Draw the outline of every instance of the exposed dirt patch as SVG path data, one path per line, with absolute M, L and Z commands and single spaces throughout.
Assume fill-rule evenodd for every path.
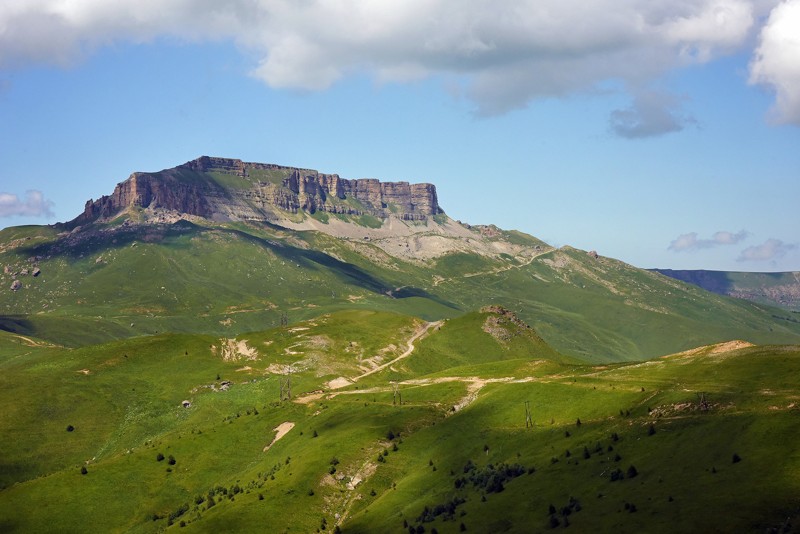
M 699 347 L 664 357 L 667 358 L 687 358 L 702 355 L 712 355 L 721 356 L 736 350 L 755 346 L 754 344 L 741 340 L 734 340 L 730 341 L 709 345 Z
M 220 339 L 220 347 L 214 346 L 213 349 L 214 353 L 220 355 L 224 361 L 236 361 L 244 359 L 252 361 L 258 359 L 258 353 L 256 349 L 249 346 L 245 340 L 227 339 Z
M 272 441 L 269 445 L 265 446 L 263 450 L 266 452 L 279 440 L 283 437 L 295 426 L 295 422 L 285 422 L 272 429 L 277 432 Z
M 327 383 L 328 389 L 339 389 L 347 386 L 353 384 L 350 380 L 344 377 L 339 377 L 332 380 Z

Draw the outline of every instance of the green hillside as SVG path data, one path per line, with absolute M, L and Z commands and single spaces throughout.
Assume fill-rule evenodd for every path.
M 410 199 L 367 205 L 331 190 L 319 209 L 282 212 L 267 200 L 309 201 L 288 186 L 291 169 L 215 159 L 215 171 L 203 172 L 202 160 L 165 172 L 171 187 L 158 182 L 159 173 L 147 175 L 147 194 L 162 204 L 108 211 L 114 200 L 104 196 L 68 225 L 8 228 L 0 231 L 0 522 L 0 532 L 365 532 L 544 532 L 568 527 L 581 532 L 789 532 L 800 520 L 800 457 L 797 453 L 800 353 L 800 323 L 791 310 L 716 294 L 672 278 L 569 247 L 556 249 L 525 233 L 453 222 L 435 204 L 435 191 L 426 188 L 431 213 L 422 216 Z M 191 203 L 194 216 L 164 208 L 170 203 Z M 132 187 L 118 192 L 136 200 Z
M 486 308 L 439 324 L 388 312 L 353 310 L 326 313 L 285 326 L 227 337 L 191 334 L 159 334 L 76 348 L 57 347 L 9 333 L 0 334 L 0 386 L 2 446 L 0 529 L 5 532 L 49 531 L 56 524 L 61 532 L 262 531 L 423 532 L 478 532 L 544 532 L 569 525 L 578 531 L 661 532 L 687 531 L 760 532 L 799 520 L 800 464 L 793 439 L 800 431 L 797 414 L 800 349 L 796 346 L 750 346 L 742 341 L 639 363 L 585 365 L 558 353 L 517 317 L 503 308 Z M 276 442 L 276 429 L 287 430 Z
M 212 223 L 208 221 L 139 224 L 127 222 L 127 215 L 117 220 L 61 233 L 50 227 L 9 228 L 0 232 L 0 264 L 11 273 L 0 276 L 0 329 L 70 347 L 167 332 L 232 336 L 279 325 L 284 318 L 291 323 L 342 309 L 389 311 L 430 320 L 452 318 L 493 303 L 512 310 L 561 353 L 591 362 L 634 361 L 739 337 L 759 344 L 800 342 L 800 322 L 788 311 L 711 294 L 694 287 L 605 257 L 597 258 L 567 247 L 555 251 L 529 235 L 493 229 L 488 236 L 474 234 L 490 247 L 517 247 L 517 255 L 456 252 L 421 261 L 389 255 L 375 243 L 358 238 L 342 239 L 316 231 L 299 232 L 264 223 Z M 418 240 L 426 237 L 424 225 L 418 227 Z M 22 286 L 14 292 L 9 288 L 15 278 Z

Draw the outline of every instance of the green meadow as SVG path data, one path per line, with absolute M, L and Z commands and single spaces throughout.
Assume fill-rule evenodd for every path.
M 0 383 L 2 448 L 0 527 L 6 532 L 159 532 L 166 531 L 387 532 L 541 532 L 568 527 L 580 531 L 658 532 L 762 532 L 799 519 L 800 457 L 796 449 L 800 347 L 731 345 L 633 363 L 589 364 L 560 354 L 508 311 L 492 307 L 435 324 L 390 312 L 345 310 L 229 338 L 194 334 L 155 334 L 77 348 L 55 346 L 7 332 L 1 335 Z M 275 442 L 275 430 L 294 425 Z

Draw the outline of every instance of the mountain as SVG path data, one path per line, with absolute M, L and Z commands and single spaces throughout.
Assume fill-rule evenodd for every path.
M 800 326 L 789 312 L 708 293 L 690 285 L 607 258 L 568 247 L 556 249 L 530 235 L 451 220 L 440 208 L 434 186 L 343 179 L 313 171 L 205 157 L 155 173 L 136 173 L 116 187 L 112 195 L 88 202 L 83 214 L 68 223 L 45 227 L 8 228 L 0 232 L 0 260 L 5 272 L 0 279 L 0 329 L 49 342 L 74 347 L 146 334 L 177 332 L 232 336 L 343 309 L 386 310 L 432 320 L 454 317 L 493 304 L 511 309 L 559 352 L 590 362 L 641 360 L 739 337 L 754 343 L 792 343 L 800 341 Z
M 296 214 L 301 210 L 312 214 L 316 212 L 385 218 L 391 213 L 404 220 L 423 220 L 443 212 L 438 205 L 435 187 L 430 184 L 410 184 L 406 182 L 381 182 L 375 179 L 346 180 L 335 174 L 322 174 L 316 171 L 269 164 L 249 163 L 240 160 L 204 156 L 174 168 L 155 173 L 136 172 L 116 187 L 112 195 L 87 202 L 83 214 L 64 226 L 71 227 L 117 216 L 121 212 L 132 209 L 146 209 L 199 217 L 216 221 L 241 221 L 282 222 L 287 213 Z
M 800 272 L 765 273 L 694 270 L 653 269 L 655 272 L 696 285 L 708 291 L 720 294 L 784 308 L 800 313 Z
M 0 231 L 0 509 L 1 532 L 375 532 L 545 532 L 570 526 L 582 532 L 789 532 L 800 520 L 800 459 L 795 450 L 800 369 L 800 326 L 791 311 L 722 295 L 591 252 L 552 246 L 524 233 L 451 220 L 440 208 L 434 186 L 344 179 L 307 170 L 218 158 L 201 158 L 169 170 L 131 175 L 108 196 L 88 202 L 82 215 L 64 224 L 8 228 Z

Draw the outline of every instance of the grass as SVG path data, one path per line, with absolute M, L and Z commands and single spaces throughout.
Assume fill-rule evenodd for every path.
M 694 287 L 605 258 L 594 259 L 580 251 L 567 248 L 548 252 L 544 247 L 533 261 L 506 257 L 495 259 L 465 252 L 441 257 L 434 265 L 411 263 L 386 256 L 370 243 L 345 243 L 315 232 L 294 233 L 268 224 L 245 223 L 197 224 L 181 221 L 173 225 L 111 226 L 98 233 L 82 232 L 66 237 L 47 227 L 26 227 L 4 230 L 0 262 L 19 272 L 35 257 L 41 276 L 19 276 L 24 288 L 16 292 L 0 291 L 0 328 L 72 347 L 162 332 L 178 332 L 229 336 L 276 326 L 284 313 L 292 323 L 341 309 L 389 311 L 430 320 L 452 318 L 493 303 L 511 309 L 560 353 L 592 363 L 642 360 L 708 343 L 740 338 L 756 343 L 794 343 L 800 341 L 800 322 L 790 321 L 789 312 L 707 293 Z M 534 247 L 542 242 L 518 232 L 504 232 L 494 238 Z M 3 275 L 0 284 L 10 286 L 11 275 Z M 386 258 L 378 263 L 371 260 L 376 254 Z M 131 282 L 120 287 L 120 278 Z
M 0 393 L 3 442 L 0 515 L 4 532 L 46 531 L 56 520 L 63 532 L 85 531 L 88 514 L 96 531 L 157 532 L 186 525 L 187 532 L 226 529 L 257 531 L 268 525 L 299 533 L 333 528 L 338 513 L 343 532 L 402 532 L 404 522 L 443 532 L 459 532 L 462 521 L 470 531 L 549 531 L 551 503 L 562 527 L 566 519 L 578 530 L 633 532 L 700 531 L 763 531 L 796 516 L 800 460 L 792 445 L 800 428 L 795 411 L 800 348 L 791 346 L 757 346 L 724 353 L 708 350 L 645 362 L 593 366 L 564 357 L 512 317 L 489 309 L 453 319 L 418 341 L 410 357 L 340 390 L 329 390 L 326 383 L 337 376 L 355 378 L 369 366 L 398 356 L 422 323 L 416 318 L 392 313 L 348 309 L 278 328 L 241 334 L 233 340 L 256 352 L 223 359 L 221 337 L 190 334 L 159 334 L 72 349 L 32 345 L 9 333 L 1 334 Z M 295 399 L 316 393 L 305 402 L 280 402 L 280 366 L 293 366 L 292 392 Z M 521 475 L 503 479 L 503 491 L 489 490 L 486 481 L 503 466 L 520 465 Z M 266 452 L 278 425 L 288 420 L 296 426 Z M 697 407 L 697 392 L 706 392 L 712 408 L 704 412 Z M 398 380 L 403 404 L 396 403 L 390 381 Z M 530 403 L 532 427 L 526 428 L 525 401 Z M 431 515 L 449 503 L 455 513 Z M 625 478 L 611 482 L 611 473 L 619 467 Z M 626 475 L 633 464 L 638 476 Z

